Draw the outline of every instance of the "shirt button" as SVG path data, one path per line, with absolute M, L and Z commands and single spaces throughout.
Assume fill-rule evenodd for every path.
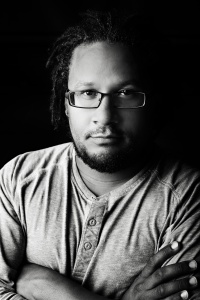
M 88 224 L 91 226 L 95 226 L 96 224 L 96 220 L 93 218 L 89 220 Z
M 85 250 L 88 250 L 92 248 L 92 244 L 90 242 L 86 242 L 84 245 Z

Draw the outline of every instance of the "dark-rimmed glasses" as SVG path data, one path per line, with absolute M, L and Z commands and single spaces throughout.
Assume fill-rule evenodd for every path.
M 140 108 L 145 106 L 146 96 L 147 95 L 143 92 L 137 92 L 129 89 L 125 89 L 123 90 L 111 93 L 103 93 L 96 91 L 91 90 L 79 91 L 73 91 L 67 90 L 66 94 L 65 92 L 65 97 L 68 99 L 69 105 L 74 107 L 88 109 L 98 108 L 100 105 L 102 101 L 105 96 L 110 96 L 113 101 L 113 106 L 116 108 L 126 108 L 131 109 Z

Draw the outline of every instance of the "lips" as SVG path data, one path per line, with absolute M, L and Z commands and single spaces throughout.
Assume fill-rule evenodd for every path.
M 96 128 L 96 130 L 92 130 L 89 132 L 87 134 L 86 138 L 89 139 L 93 140 L 94 143 L 99 144 L 114 144 L 119 143 L 119 141 L 123 139 L 123 134 L 119 129 L 111 127 L 112 126 L 106 127 L 103 126 L 101 127 Z
M 119 139 L 120 137 L 116 135 L 93 135 L 90 137 L 95 138 L 110 139 Z
M 119 144 L 119 142 L 121 139 L 121 137 L 116 135 L 94 135 L 90 136 L 92 140 L 96 145 L 103 146 L 108 146 L 115 145 Z

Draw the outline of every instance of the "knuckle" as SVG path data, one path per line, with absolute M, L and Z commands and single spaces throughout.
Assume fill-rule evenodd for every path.
M 156 280 L 159 282 L 163 280 L 165 276 L 165 271 L 162 269 L 158 269 L 155 273 Z
M 177 289 L 180 291 L 186 288 L 188 288 L 188 280 L 187 279 L 183 279 L 181 280 L 177 280 L 175 281 L 177 286 Z
M 156 255 L 152 256 L 149 260 L 147 265 L 152 266 L 155 264 L 156 260 Z
M 143 278 L 148 278 L 149 276 L 150 273 L 151 275 L 153 268 L 154 270 L 155 262 L 154 256 L 152 257 L 151 257 L 145 267 L 142 271 L 141 276 Z
M 159 298 L 164 298 L 165 294 L 165 289 L 164 285 L 160 284 L 162 285 L 159 285 L 156 289 L 156 293 Z
M 159 252 L 158 252 L 150 258 L 148 262 L 147 267 L 152 269 L 152 268 L 154 269 L 159 263 L 162 257 L 161 253 Z
M 142 287 L 142 283 L 140 283 L 135 286 L 136 292 L 140 293 L 143 289 Z
M 182 263 L 176 263 L 174 266 L 175 269 L 177 273 L 182 273 L 184 270 L 184 264 Z

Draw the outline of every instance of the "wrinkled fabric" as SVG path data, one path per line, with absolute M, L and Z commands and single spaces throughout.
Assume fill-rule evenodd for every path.
M 168 264 L 191 259 L 200 254 L 200 203 L 199 172 L 177 160 L 158 153 L 153 157 L 151 162 L 134 177 L 121 186 L 104 195 L 97 197 L 86 187 L 79 174 L 75 160 L 75 152 L 71 142 L 41 150 L 31 152 L 20 155 L 8 162 L 0 171 L 0 300 L 18 300 L 25 299 L 16 293 L 14 285 L 18 271 L 24 260 L 56 270 L 62 274 L 75 280 L 87 288 L 97 293 L 112 299 L 119 299 L 141 271 L 151 256 L 161 248 L 175 240 L 180 241 L 183 245 L 182 250 L 176 255 L 167 261 Z

